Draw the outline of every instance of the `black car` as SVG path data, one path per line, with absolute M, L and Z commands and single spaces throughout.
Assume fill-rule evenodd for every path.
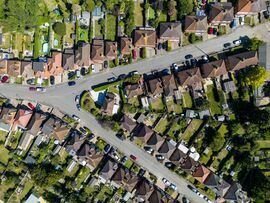
M 228 48 L 231 47 L 231 43 L 225 43 L 224 46 L 224 48 Z
M 162 44 L 160 42 L 158 45 L 158 50 L 162 49 Z
M 123 141 L 123 139 L 124 141 L 126 137 L 122 134 L 120 133 L 118 133 L 117 132 L 116 137 Z
M 82 76 L 86 75 L 87 71 L 86 73 L 86 68 L 82 67 L 81 70 L 81 74 Z
M 107 153 L 109 153 L 112 147 L 110 144 L 107 144 L 104 148 L 104 152 Z
M 185 56 L 185 58 L 186 60 L 194 58 L 193 57 L 193 55 L 191 54 L 189 54 Z
M 186 60 L 185 63 L 187 67 L 191 67 L 191 64 L 189 60 Z
M 73 71 L 72 71 L 68 73 L 68 77 L 69 79 L 73 77 L 76 73 Z
M 126 74 L 122 74 L 117 77 L 121 80 L 122 80 L 126 78 Z
M 35 83 L 35 79 L 34 78 L 33 79 L 29 79 L 25 82 L 30 85 Z
M 196 67 L 197 65 L 197 60 L 196 59 L 192 59 L 190 60 L 191 66 L 192 67 Z
M 197 189 L 190 185 L 187 185 L 188 188 L 194 192 L 197 193 L 199 191 Z
M 53 85 L 55 84 L 55 77 L 51 75 L 50 78 L 50 84 Z
M 172 169 L 173 165 L 171 162 L 167 162 L 166 161 L 165 166 L 170 169 L 171 167 Z
M 74 81 L 69 81 L 68 84 L 70 86 L 72 86 L 76 85 L 76 82 Z
M 144 176 L 144 175 L 146 171 L 145 170 L 141 168 L 138 173 L 139 178 L 140 177 Z

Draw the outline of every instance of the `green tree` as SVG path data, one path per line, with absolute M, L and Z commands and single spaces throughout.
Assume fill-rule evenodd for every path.
M 264 83 L 266 80 L 268 75 L 266 69 L 263 67 L 259 66 L 255 66 L 247 70 L 242 74 L 243 80 L 243 82 L 247 85 L 249 85 L 255 87 L 259 87 L 264 84 Z
M 174 0 L 169 0 L 168 5 L 168 14 L 169 16 L 173 16 L 175 14 L 176 10 L 176 1 Z
M 250 39 L 248 44 L 248 48 L 255 51 L 259 49 L 259 48 L 263 43 L 264 42 L 259 39 L 255 37 Z
M 126 12 L 125 23 L 125 31 L 128 36 L 131 36 L 131 34 L 135 26 L 134 11 L 134 1 L 132 0 L 128 0 L 126 6 L 126 10 L 125 14 Z
M 83 4 L 84 9 L 91 12 L 93 11 L 95 7 L 95 3 L 94 0 L 85 0 Z
M 66 33 L 66 25 L 65 24 L 60 22 L 56 22 L 53 26 L 53 29 L 55 33 L 61 36 L 64 36 Z
M 178 18 L 182 19 L 180 18 L 183 18 L 185 16 L 190 14 L 191 12 L 192 14 L 193 8 L 193 0 L 178 0 L 177 3 L 176 10 L 177 8 Z
M 199 37 L 194 34 L 196 33 L 190 33 L 188 37 L 189 42 L 192 44 L 200 40 L 200 38 Z

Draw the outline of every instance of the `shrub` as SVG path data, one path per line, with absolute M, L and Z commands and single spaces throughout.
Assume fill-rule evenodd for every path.
M 55 33 L 61 36 L 64 36 L 66 33 L 66 25 L 63 23 L 57 22 L 53 25 L 53 29 Z

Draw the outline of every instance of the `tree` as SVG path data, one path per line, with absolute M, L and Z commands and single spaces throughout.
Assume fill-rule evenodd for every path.
M 85 0 L 83 5 L 85 10 L 92 12 L 93 11 L 95 7 L 95 3 L 94 0 Z
M 53 26 L 53 29 L 55 33 L 61 36 L 64 36 L 66 33 L 66 25 L 65 24 L 60 22 L 56 22 Z
M 175 14 L 176 10 L 175 6 L 176 8 L 176 4 L 175 0 L 169 0 L 168 5 L 168 14 L 169 16 L 173 16 Z
M 259 48 L 263 43 L 264 42 L 259 39 L 255 37 L 250 39 L 248 44 L 248 48 L 254 51 L 258 50 Z
M 268 75 L 266 69 L 264 67 L 258 66 L 256 66 L 247 70 L 242 74 L 243 80 L 243 82 L 247 85 L 249 85 L 253 87 L 259 87 L 264 84 L 264 83 L 266 80 Z
M 189 42 L 192 44 L 200 40 L 200 38 L 199 37 L 194 34 L 196 33 L 190 33 L 188 37 Z
M 177 8 L 178 18 L 182 19 L 180 18 L 183 18 L 185 16 L 190 14 L 193 10 L 193 0 L 178 0 L 177 3 L 176 10 Z

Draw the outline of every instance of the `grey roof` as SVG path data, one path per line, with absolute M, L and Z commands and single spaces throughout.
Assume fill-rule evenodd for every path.
M 38 62 L 34 61 L 33 64 L 33 68 L 34 72 L 40 72 L 38 71 L 43 72 L 44 70 L 44 62 Z
M 259 52 L 259 64 L 264 67 L 265 67 L 267 71 L 270 71 L 270 43 L 266 43 L 261 46 L 260 45 Z M 268 81 L 270 78 L 270 74 L 268 77 Z
M 193 110 L 187 109 L 185 113 L 185 117 L 188 118 L 195 118 L 197 115 L 195 111 Z
M 3 122 L 0 122 L 0 129 L 6 131 L 6 132 L 10 131 L 10 127 L 12 127 L 10 125 Z
M 236 87 L 234 81 L 230 80 L 231 81 L 227 81 L 223 82 L 223 88 L 225 92 L 232 92 L 236 91 Z
M 210 113 L 209 109 L 205 109 L 207 110 L 204 110 L 200 112 L 199 111 L 199 115 L 200 119 L 205 119 L 209 117 L 210 117 Z
M 115 172 L 118 167 L 116 162 L 112 161 L 113 160 L 108 160 L 100 171 L 99 173 L 99 177 L 100 176 L 106 180 L 112 179 L 111 178 Z
M 226 194 L 222 197 L 226 200 L 227 200 L 237 201 L 238 199 L 238 193 L 241 193 L 242 192 L 242 188 L 240 184 L 236 182 L 234 182 L 228 190 Z
M 24 162 L 27 164 L 35 164 L 36 160 L 31 156 L 29 155 L 25 158 Z
M 163 23 L 160 23 L 160 27 L 159 32 L 160 37 L 173 39 L 180 39 L 181 35 L 181 26 L 180 22 L 167 22 Z

